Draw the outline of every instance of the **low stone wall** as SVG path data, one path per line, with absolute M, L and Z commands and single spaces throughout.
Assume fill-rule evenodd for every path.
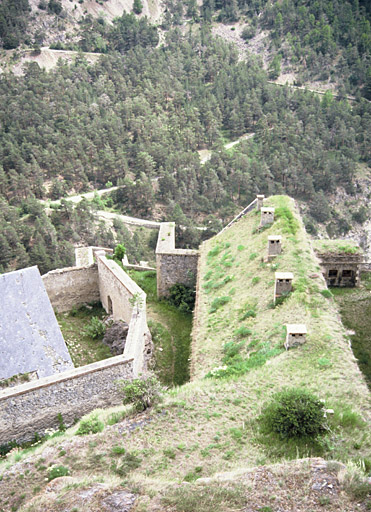
M 251 211 L 256 208 L 259 208 L 259 201 L 257 196 L 247 207 L 246 207 L 219 232 L 216 236 L 218 236 L 226 230 L 241 218 Z M 263 203 L 263 200 L 261 200 L 261 203 Z
M 98 276 L 98 266 L 95 264 L 85 267 L 72 267 L 61 269 L 53 270 L 42 276 L 43 282 L 53 308 L 58 312 L 70 311 L 73 307 L 78 307 L 85 303 L 95 302 L 100 300 Z
M 112 314 L 114 320 L 123 320 L 129 324 L 129 329 L 126 341 L 124 353 L 125 358 L 134 358 L 133 367 L 133 373 L 135 377 L 145 370 L 146 364 L 145 352 L 149 359 L 151 354 L 151 349 L 150 345 L 151 337 L 147 323 L 146 314 L 146 294 L 114 261 L 106 258 L 103 252 L 96 252 L 97 263 L 98 265 L 100 297 L 103 306 L 108 313 Z
M 129 379 L 133 377 L 133 360 L 118 356 L 59 374 L 15 387 L 0 391 L 0 445 L 5 444 L 12 440 L 20 442 L 30 441 L 34 438 L 35 433 L 42 435 L 48 429 L 58 427 L 58 414 L 62 415 L 64 424 L 69 426 L 84 415 L 97 408 L 107 407 L 119 404 L 123 401 L 115 383 L 119 379 Z
M 175 223 L 161 223 L 156 250 L 157 284 L 157 291 L 158 297 L 166 296 L 169 289 L 173 284 L 180 283 L 192 287 L 196 285 L 197 270 L 199 254 L 198 250 L 180 249 L 175 249 Z

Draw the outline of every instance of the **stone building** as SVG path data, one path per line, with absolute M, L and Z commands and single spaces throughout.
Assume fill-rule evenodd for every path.
M 333 287 L 352 287 L 359 286 L 360 280 L 360 274 L 364 260 L 364 256 L 359 247 L 341 240 L 319 240 L 314 242 L 315 251 L 321 263 L 321 270 L 328 286 Z
M 0 316 L 0 379 L 8 379 L 17 375 L 30 374 L 31 377 L 38 378 L 50 376 L 54 374 L 66 371 L 74 367 L 37 266 L 20 270 L 0 275 L 0 295 L 1 299 Z

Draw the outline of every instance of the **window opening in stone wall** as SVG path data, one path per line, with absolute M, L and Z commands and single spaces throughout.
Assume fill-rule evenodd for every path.
M 352 277 L 352 270 L 343 270 L 342 273 L 342 277 L 348 278 Z
M 110 297 L 111 296 L 107 296 L 108 312 L 109 315 L 112 315 L 113 313 L 113 306 L 112 301 Z
M 328 276 L 331 277 L 337 277 L 337 275 L 338 271 L 335 269 L 331 269 L 333 270 L 329 270 Z

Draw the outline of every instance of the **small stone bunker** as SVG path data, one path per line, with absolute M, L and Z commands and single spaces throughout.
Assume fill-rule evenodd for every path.
M 275 278 L 274 299 L 275 299 L 283 295 L 285 295 L 291 292 L 292 290 L 293 273 L 289 272 L 275 272 Z
M 273 223 L 274 221 L 275 208 L 269 207 L 261 207 L 260 212 L 261 210 L 261 214 L 260 227 L 262 227 Z
M 194 287 L 196 283 L 199 251 L 188 249 L 175 249 L 175 224 L 171 222 L 163 222 L 160 227 L 156 250 L 157 284 L 157 291 L 158 297 L 165 297 L 173 284 L 180 283 L 190 287 Z
M 38 269 L 36 266 L 0 275 L 0 294 L 1 298 L 0 317 L 0 381 L 19 375 L 31 374 L 32 378 L 46 377 L 58 373 L 66 371 L 74 367 Z
M 132 379 L 144 371 L 152 349 L 151 338 L 146 319 L 146 295 L 114 261 L 107 259 L 105 252 L 95 248 L 88 248 L 83 259 L 88 264 L 95 254 L 96 263 L 87 266 L 66 268 L 49 272 L 42 278 L 52 305 L 57 311 L 65 311 L 79 305 L 100 299 L 107 312 L 111 313 L 114 319 L 126 321 L 129 325 L 124 354 L 78 368 L 71 369 L 24 384 L 0 391 L 0 445 L 13 440 L 21 442 L 32 440 L 36 432 L 42 435 L 46 429 L 58 427 L 58 415 L 62 415 L 64 423 L 69 426 L 77 419 L 96 408 L 117 405 L 123 401 L 115 382 L 119 379 Z M 16 321 L 10 328 L 6 340 L 8 347 L 12 342 L 12 335 L 16 325 Z M 34 293 L 31 287 L 29 293 Z
M 364 261 L 364 257 L 360 248 L 350 241 L 338 240 L 315 240 L 313 243 L 316 253 L 321 263 L 322 272 L 328 286 L 331 287 L 354 287 L 359 286 L 360 280 L 360 274 Z
M 304 344 L 306 341 L 307 329 L 305 324 L 286 324 L 286 338 L 284 346 L 287 350 L 294 347 Z
M 268 236 L 268 259 L 274 258 L 277 255 L 281 254 L 282 250 L 282 236 L 276 235 L 271 235 L 273 236 Z

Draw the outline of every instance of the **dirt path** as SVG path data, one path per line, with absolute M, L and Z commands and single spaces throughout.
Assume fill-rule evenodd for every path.
M 55 200 L 40 200 L 41 203 L 48 204 L 52 203 L 53 204 L 60 205 L 62 200 L 69 201 L 74 203 L 78 203 L 84 198 L 90 200 L 94 198 L 95 194 L 99 196 L 106 194 L 118 189 L 121 187 L 116 186 L 108 188 L 102 189 L 80 194 L 79 195 L 63 197 L 63 198 Z
M 229 149 L 240 143 L 243 139 L 244 140 L 250 139 L 254 137 L 255 133 L 249 133 L 243 135 L 236 140 L 226 144 L 224 146 L 225 149 Z M 204 149 L 198 151 L 199 156 L 200 158 L 200 162 L 202 165 L 209 160 L 210 160 L 212 154 L 212 150 Z
M 96 212 L 100 219 L 101 218 L 107 221 L 112 221 L 115 219 L 121 220 L 123 223 L 128 224 L 135 226 L 139 226 L 156 229 L 159 229 L 160 225 L 159 222 L 143 219 L 128 216 L 116 213 L 99 210 Z

